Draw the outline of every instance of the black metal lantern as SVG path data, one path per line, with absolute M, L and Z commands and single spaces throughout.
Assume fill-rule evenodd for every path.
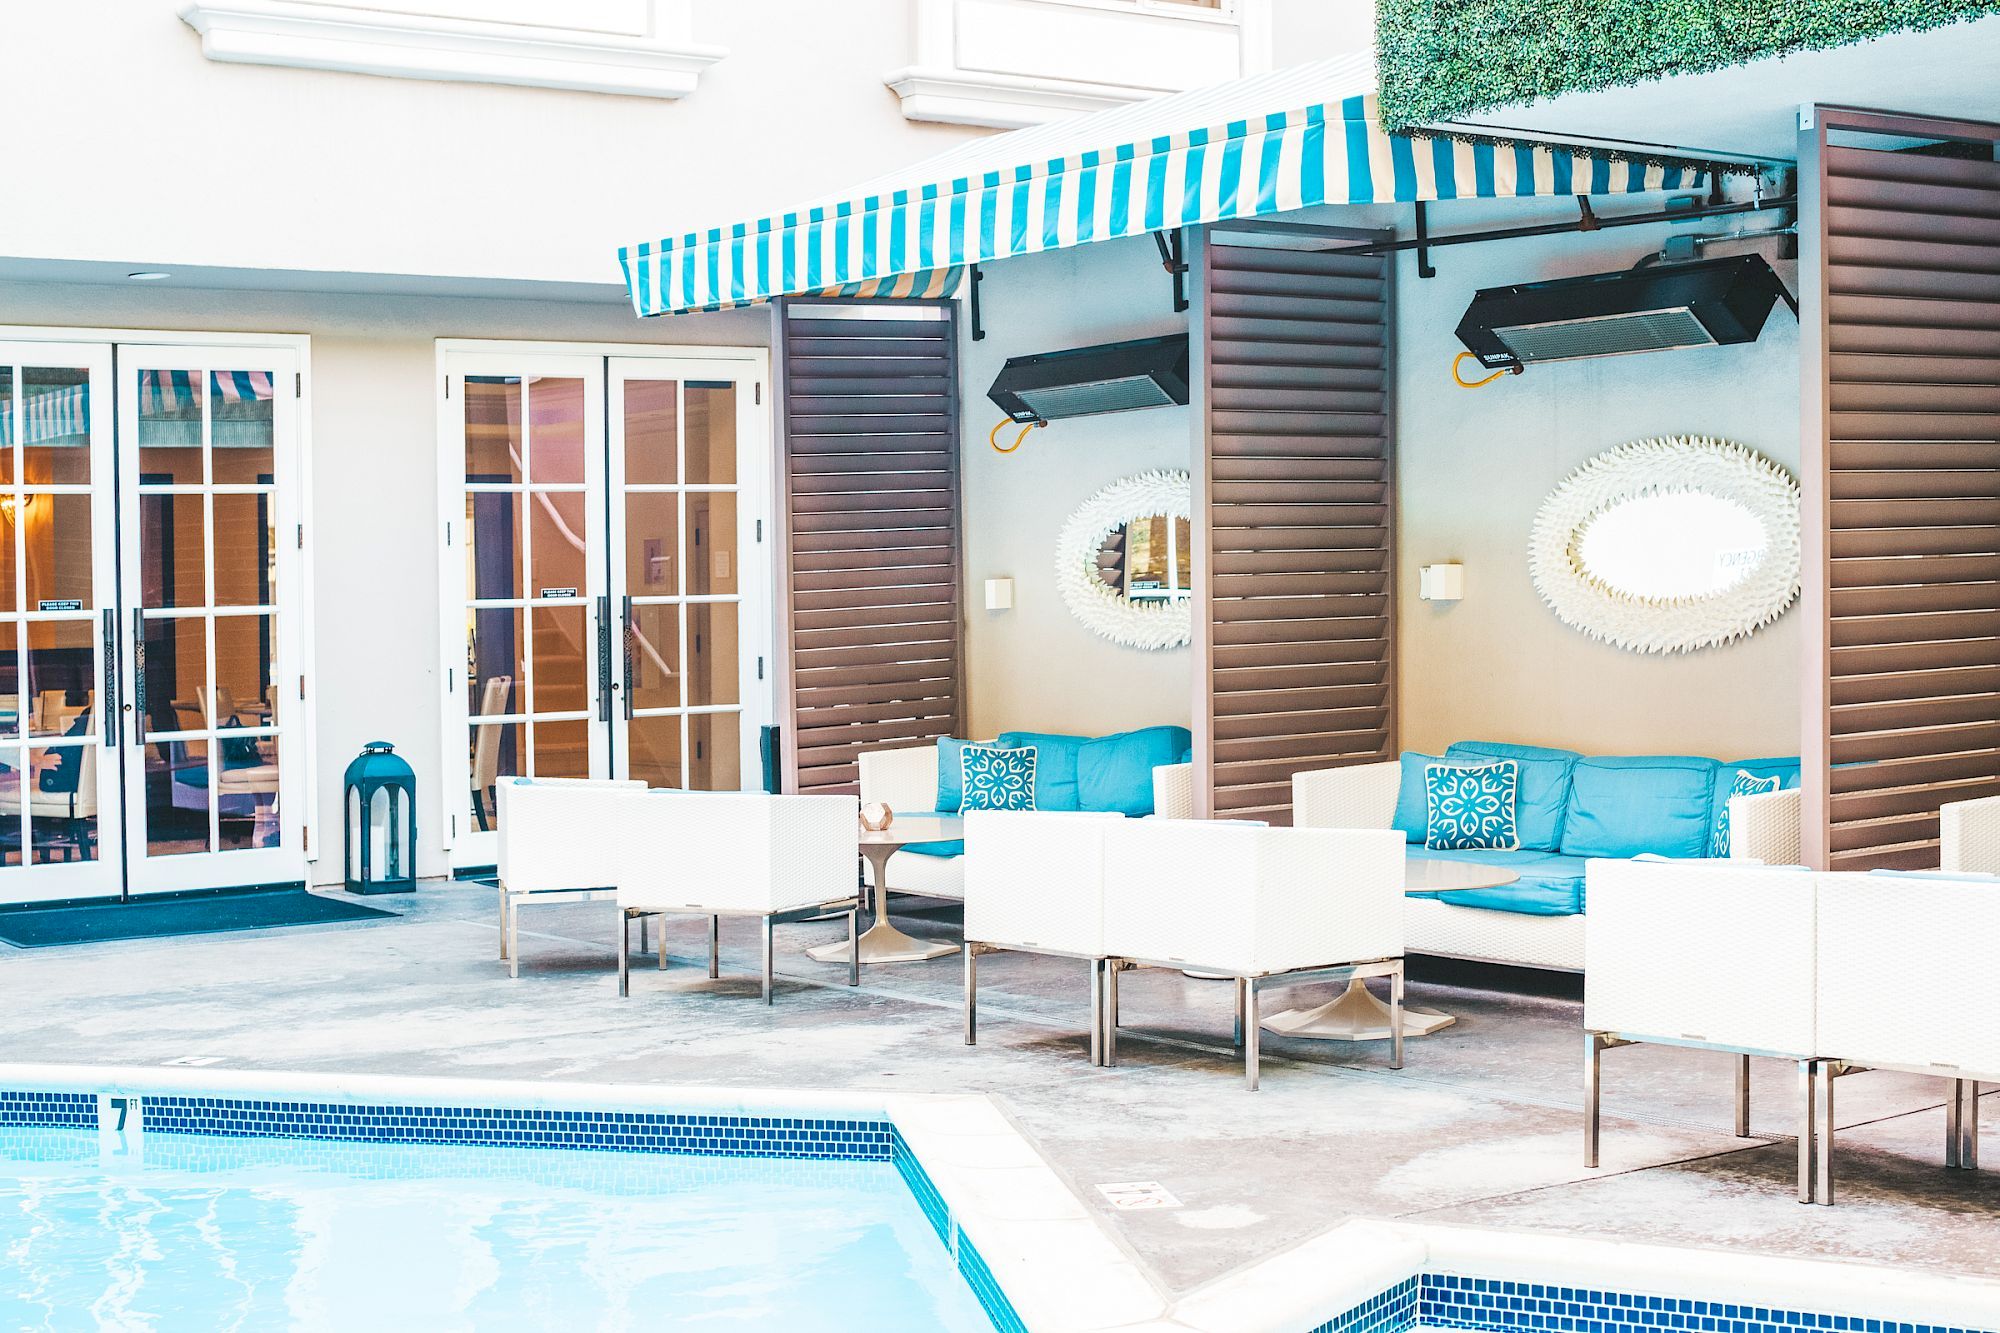
M 349 764 L 344 774 L 344 859 L 347 891 L 362 894 L 409 892 L 415 888 L 417 838 L 414 771 L 386 741 L 369 742 L 358 757 Z

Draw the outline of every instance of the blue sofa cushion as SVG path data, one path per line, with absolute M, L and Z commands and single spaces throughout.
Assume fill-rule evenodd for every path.
M 1517 849 L 1519 844 L 1515 823 L 1519 767 L 1514 760 L 1500 760 L 1469 767 L 1444 761 L 1426 766 L 1425 775 L 1428 826 L 1427 847 L 1443 849 Z
M 1583 756 L 1572 750 L 1493 742 L 1457 742 L 1446 748 L 1445 757 L 1455 760 L 1513 759 L 1519 766 L 1517 822 L 1521 848 L 1555 852 L 1561 845 L 1564 816 L 1569 802 L 1574 764 Z
M 1574 915 L 1584 911 L 1585 858 L 1525 849 L 1513 851 L 1428 849 L 1421 854 L 1427 859 L 1460 861 L 1502 867 L 1520 875 L 1518 882 L 1493 888 L 1437 891 L 1409 896 L 1435 899 L 1449 904 L 1533 915 Z
M 1004 747 L 1031 748 L 1036 750 L 1034 808 L 1040 810 L 1075 811 L 1081 808 L 1078 797 L 1078 756 L 1089 737 L 1029 732 L 1004 732 L 997 739 L 997 744 Z
M 1710 844 L 1717 762 L 1709 758 L 1684 756 L 1582 757 L 1572 769 L 1571 801 L 1564 822 L 1561 852 L 1568 856 L 1625 858 L 1648 852 L 1675 857 L 1703 857 Z
M 964 839 L 957 839 L 923 843 L 909 844 L 898 850 L 918 855 L 946 858 L 963 855 L 965 846 Z
M 945 737 L 938 740 L 938 792 L 936 802 L 936 813 L 954 815 L 960 813 L 962 806 L 962 748 L 971 742 L 958 738 Z
M 1426 788 L 1426 772 L 1430 765 L 1447 762 L 1443 756 L 1406 751 L 1399 756 L 1401 765 L 1397 802 L 1390 826 L 1405 833 L 1408 842 L 1425 843 L 1429 835 L 1428 806 Z
M 1079 747 L 1076 756 L 1076 780 L 1078 808 L 1085 811 L 1121 813 L 1131 818 L 1154 814 L 1153 768 L 1175 764 L 1190 746 L 1190 731 L 1176 726 L 1159 726 L 1088 740 Z
M 1036 795 L 1039 750 L 1034 746 L 966 745 L 960 751 L 962 762 L 962 810 L 1031 811 L 1037 809 Z

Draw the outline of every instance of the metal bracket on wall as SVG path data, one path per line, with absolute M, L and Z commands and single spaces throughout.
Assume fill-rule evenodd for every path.
M 1414 219 L 1416 246 L 1417 276 L 1422 279 L 1434 278 L 1437 272 L 1430 259 L 1427 201 L 1418 200 L 1414 206 Z
M 1185 279 L 1188 269 L 1184 252 L 1184 235 L 1182 229 L 1176 229 L 1170 234 L 1161 231 L 1153 233 L 1160 255 L 1163 268 L 1172 276 L 1173 294 L 1173 310 L 1177 313 L 1186 311 L 1189 307 L 1185 286 Z
M 975 263 L 969 266 L 970 286 L 969 307 L 971 327 L 970 338 L 974 341 L 982 341 L 985 336 L 982 319 L 982 311 L 980 293 L 980 285 L 983 280 L 983 273 L 979 264 Z

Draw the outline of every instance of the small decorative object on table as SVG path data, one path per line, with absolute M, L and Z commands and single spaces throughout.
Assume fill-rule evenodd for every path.
M 889 828 L 894 818 L 893 812 L 887 804 L 875 802 L 861 806 L 859 818 L 862 829 L 869 832 L 880 832 Z

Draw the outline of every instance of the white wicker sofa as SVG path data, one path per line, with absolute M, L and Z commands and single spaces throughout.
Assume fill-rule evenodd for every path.
M 1191 815 L 1191 804 L 1156 810 L 1161 774 L 1186 770 L 1187 730 L 1177 727 L 1152 727 L 1110 736 L 1086 737 L 1034 732 L 1004 732 L 994 741 L 976 743 L 1037 748 L 1036 802 L 1039 810 L 1131 815 Z M 860 800 L 864 805 L 882 803 L 899 814 L 956 813 L 956 807 L 940 803 L 951 783 L 940 784 L 941 746 L 965 744 L 955 740 L 914 747 L 865 752 L 859 756 Z M 939 843 L 903 849 L 888 860 L 889 892 L 955 900 L 965 899 L 963 845 Z
M 1993 942 L 2000 937 L 2000 876 L 1960 870 L 1815 873 L 1801 868 L 1597 861 L 1589 867 L 1592 908 L 1585 1002 L 1585 1163 L 1597 1166 L 1601 1054 L 1629 1044 L 1662 1044 L 1729 1052 L 1735 1065 L 1736 1134 L 1748 1137 L 1751 1057 L 1773 1057 L 1792 1063 L 1798 1121 L 1798 1197 L 1801 1202 L 1833 1203 L 1836 1081 L 1847 1075 L 1880 1069 L 1945 1079 L 1945 1166 L 1969 1170 L 1977 1168 L 1981 1084 L 2000 1082 L 2000 973 L 1992 965 Z M 1985 831 L 2000 832 L 2000 806 L 1958 815 Z
M 1728 857 L 1774 864 L 1795 863 L 1799 856 L 1799 798 L 1796 760 L 1749 760 L 1732 763 L 1677 756 L 1589 757 L 1569 751 L 1487 742 L 1460 742 L 1444 751 L 1444 761 L 1476 763 L 1511 758 L 1521 763 L 1522 851 L 1437 851 L 1412 833 L 1410 854 L 1504 866 L 1520 872 L 1520 884 L 1497 890 L 1470 890 L 1407 898 L 1404 909 L 1406 952 L 1567 971 L 1584 969 L 1584 863 L 1607 855 L 1700 858 L 1715 854 L 1708 842 L 1722 809 L 1728 810 Z M 1409 827 L 1410 783 L 1416 782 L 1415 806 L 1421 814 L 1421 763 L 1430 756 L 1406 755 L 1399 760 L 1296 774 L 1293 780 L 1294 823 L 1305 827 L 1372 828 Z M 1789 785 L 1767 794 L 1730 796 L 1729 785 L 1738 769 L 1786 774 Z M 1664 824 L 1651 816 L 1653 792 L 1676 794 L 1684 809 Z

